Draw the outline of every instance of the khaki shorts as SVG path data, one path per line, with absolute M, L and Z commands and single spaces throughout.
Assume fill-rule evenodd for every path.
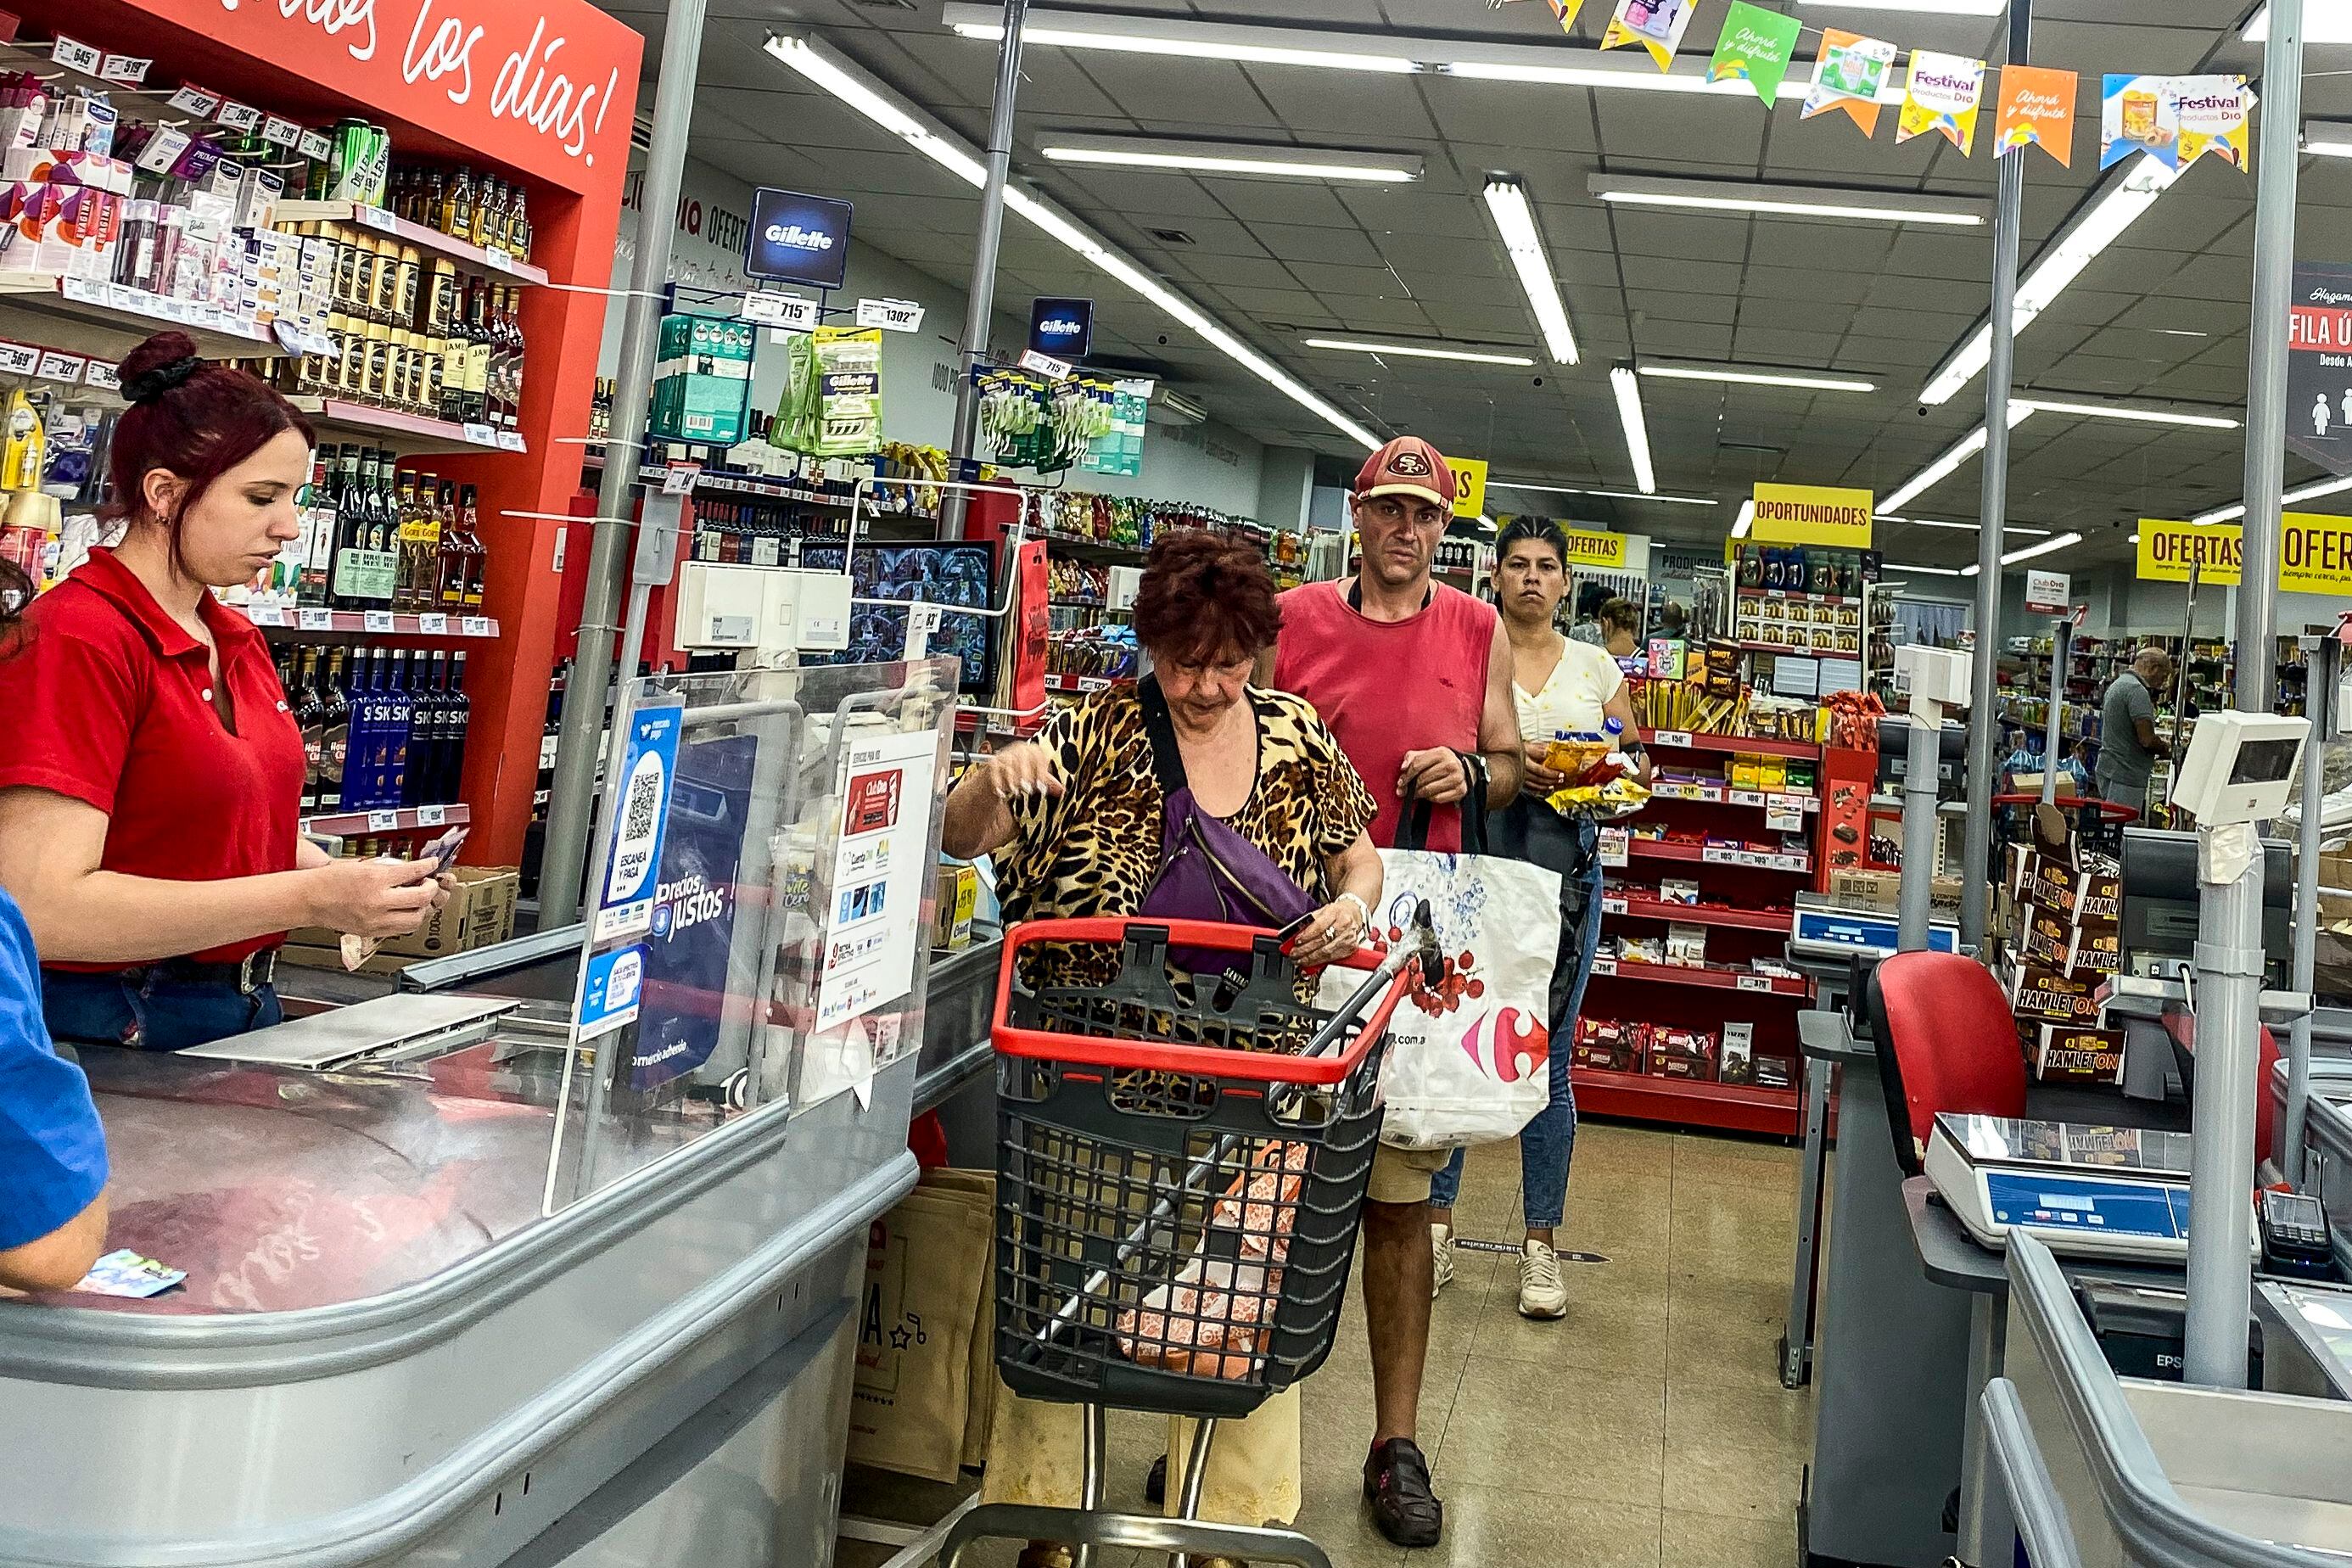
M 1407 1150 L 1382 1143 L 1378 1145 L 1369 1179 L 1366 1201 L 1391 1205 L 1423 1205 L 1430 1199 L 1433 1176 L 1445 1166 L 1454 1152 L 1451 1149 Z

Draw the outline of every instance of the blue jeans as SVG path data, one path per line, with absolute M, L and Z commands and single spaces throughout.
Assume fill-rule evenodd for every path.
M 265 984 L 247 995 L 228 981 L 197 983 L 159 977 L 153 969 L 94 973 L 42 969 L 44 1015 L 51 1035 L 58 1039 L 157 1051 L 178 1051 L 280 1022 L 283 1015 L 274 986 Z
M 1570 1075 L 1574 1028 L 1597 951 L 1602 876 L 1592 826 L 1580 824 L 1583 870 L 1563 877 L 1562 921 L 1550 1001 L 1549 1104 L 1524 1127 L 1519 1136 L 1524 1220 L 1529 1230 L 1556 1228 L 1563 1217 L 1576 1126 L 1576 1113 Z M 1445 1167 L 1432 1179 L 1431 1207 L 1450 1211 L 1458 1195 L 1466 1151 L 1456 1148 Z

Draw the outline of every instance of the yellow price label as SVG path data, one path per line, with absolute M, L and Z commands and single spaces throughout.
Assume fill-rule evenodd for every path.
M 1484 500 L 1489 465 L 1486 460 L 1448 458 L 1446 461 L 1456 479 L 1457 492 L 1453 510 L 1455 516 L 1475 518 L 1486 512 Z

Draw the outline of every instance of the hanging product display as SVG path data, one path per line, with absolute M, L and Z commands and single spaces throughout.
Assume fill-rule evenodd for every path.
M 1997 157 L 2026 146 L 2039 146 L 2063 167 L 2070 166 L 2073 124 L 2079 79 L 2074 71 L 2011 64 L 2001 68 L 1993 152 Z
M 661 321 L 647 433 L 657 438 L 730 446 L 743 437 L 757 327 L 742 321 L 673 313 Z
M 1727 13 L 1706 78 L 1711 82 L 1738 79 L 1751 83 L 1767 107 L 1775 102 L 1801 30 L 1800 20 L 1738 0 L 1735 0 Z
M 1946 137 L 1967 156 L 1971 151 L 1987 67 L 1984 60 L 1916 49 L 1910 55 L 1905 95 L 1898 116 L 1896 140 L 1899 144 L 1921 134 L 1937 133 Z
M 1148 380 L 1121 380 L 1113 384 L 1107 429 L 1091 440 L 1078 465 L 1087 471 L 1133 479 L 1140 475 L 1144 438 L 1147 433 L 1147 407 L 1155 384 Z
M 1811 82 L 1802 107 L 1803 119 L 1832 111 L 1844 111 L 1869 135 L 1874 134 L 1878 116 L 1879 96 L 1889 77 L 1897 49 L 1895 44 L 1834 28 L 1825 28 Z
M 999 462 L 1047 473 L 1060 472 L 1080 463 L 1093 443 L 1117 431 L 1116 384 L 1086 375 L 1051 381 L 1023 369 L 1001 368 L 975 372 L 981 395 L 981 430 L 990 456 Z M 1140 432 L 1135 437 L 1137 461 L 1139 467 Z
M 1600 46 L 1603 50 L 1640 43 L 1662 71 L 1667 69 L 1696 10 L 1696 0 L 1619 0 Z
M 881 330 L 822 327 L 808 334 L 786 334 L 787 373 L 768 439 L 776 447 L 816 458 L 856 457 L 881 451 Z

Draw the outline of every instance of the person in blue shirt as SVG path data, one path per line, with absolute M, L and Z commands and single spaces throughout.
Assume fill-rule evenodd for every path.
M 102 1127 L 86 1079 L 79 1067 L 57 1055 L 44 1020 L 39 971 L 30 931 L 15 900 L 0 889 L 0 1286 L 25 1290 L 62 1290 L 79 1283 L 103 1249 L 107 1226 L 107 1154 Z M 0 658 L 13 650 L 16 616 L 31 597 L 31 583 L 12 564 L 0 560 Z

